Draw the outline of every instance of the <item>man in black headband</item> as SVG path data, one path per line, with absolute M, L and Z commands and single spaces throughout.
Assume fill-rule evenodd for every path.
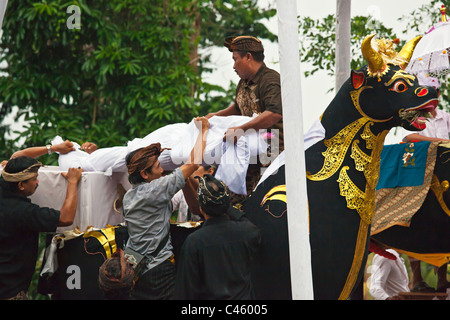
M 199 178 L 198 197 L 200 209 L 206 220 L 202 228 L 188 236 L 183 245 L 178 263 L 174 298 L 181 300 L 248 300 L 254 298 L 253 286 L 251 281 L 250 264 L 259 246 L 261 239 L 260 231 L 240 213 L 230 207 L 230 193 L 227 186 L 221 181 L 209 175 Z
M 201 212 L 210 216 L 217 216 L 225 214 L 228 210 L 230 203 L 230 192 L 228 188 L 221 180 L 216 179 L 211 175 L 207 174 L 202 177 L 198 177 L 199 185 L 197 190 L 198 198 L 199 203 Z
M 10 159 L 3 170 L 0 180 L 0 299 L 26 299 L 26 294 L 33 275 L 37 259 L 39 235 L 40 232 L 55 232 L 58 226 L 68 226 L 72 224 L 77 208 L 77 186 L 81 176 L 82 169 L 69 169 L 67 173 L 61 174 L 66 178 L 68 183 L 65 201 L 59 211 L 51 208 L 40 207 L 32 203 L 28 197 L 34 193 L 38 185 L 38 171 L 42 164 L 32 157 L 21 156 Z
M 269 131 L 270 156 L 277 156 L 284 148 L 280 76 L 278 72 L 267 67 L 264 62 L 264 49 L 260 40 L 251 36 L 234 37 L 226 38 L 224 44 L 232 54 L 234 62 L 233 68 L 241 79 L 237 85 L 234 103 L 227 108 L 214 113 L 210 113 L 205 117 L 237 115 L 251 116 L 258 114 L 255 118 L 239 127 L 229 128 L 224 136 L 224 140 L 231 139 L 236 140 L 248 130 L 252 129 L 256 130 L 265 129 Z M 248 194 L 255 187 L 260 175 L 260 169 L 261 165 L 259 163 L 249 165 L 247 177 L 247 184 Z
M 199 128 L 200 132 L 191 154 L 189 162 L 176 169 L 170 175 L 164 175 L 158 158 L 162 150 L 160 143 L 156 143 L 144 148 L 136 150 L 128 155 L 126 159 L 129 176 L 129 180 L 132 185 L 123 198 L 124 217 L 128 228 L 129 238 L 125 247 L 145 257 L 146 272 L 139 276 L 131 295 L 134 299 L 143 300 L 166 300 L 172 297 L 175 275 L 175 266 L 173 260 L 173 248 L 170 237 L 170 225 L 169 220 L 172 213 L 171 200 L 176 193 L 187 185 L 186 181 L 201 164 L 206 143 L 206 139 L 209 126 L 209 121 L 205 118 L 197 118 L 195 122 Z

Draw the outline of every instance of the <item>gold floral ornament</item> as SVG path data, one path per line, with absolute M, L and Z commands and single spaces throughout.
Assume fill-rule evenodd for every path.
M 375 136 L 374 148 L 370 156 L 364 153 L 358 146 L 358 140 L 353 141 L 351 158 L 355 159 L 355 168 L 359 171 L 363 171 L 366 181 L 365 190 L 363 191 L 356 186 L 348 175 L 349 166 L 345 166 L 341 169 L 338 181 L 341 195 L 346 198 L 347 206 L 349 209 L 353 209 L 357 211 L 360 217 L 365 223 L 370 224 L 372 220 L 372 216 L 375 208 L 375 189 L 379 179 L 380 155 L 383 147 L 383 143 L 388 130 L 386 130 Z
M 414 153 L 415 155 L 414 143 L 409 143 L 405 149 L 406 152 L 403 155 L 402 160 L 404 164 L 403 167 L 407 167 L 408 165 L 413 166 L 415 166 L 415 160 Z
M 368 64 L 368 75 L 371 77 L 378 77 L 379 79 L 389 71 L 389 66 L 385 62 L 382 55 L 374 48 L 373 43 L 376 44 L 373 40 L 376 34 L 372 34 L 364 39 L 361 48 L 362 53 L 364 57 Z
M 323 181 L 334 175 L 341 166 L 344 160 L 346 154 L 354 138 L 358 132 L 369 120 L 369 119 L 363 117 L 348 125 L 332 138 L 324 141 L 325 146 L 328 147 L 326 151 L 321 154 L 324 156 L 324 163 L 321 170 L 315 174 L 308 172 L 306 174 L 308 179 L 314 181 Z
M 350 124 L 332 138 L 324 142 L 327 147 L 326 151 L 322 153 L 325 159 L 322 169 L 315 174 L 306 173 L 308 179 L 312 181 L 322 181 L 327 179 L 334 175 L 341 167 L 348 151 L 351 145 L 351 157 L 355 163 L 355 169 L 364 173 L 366 180 L 366 187 L 364 191 L 360 190 L 352 181 L 347 172 L 350 166 L 344 166 L 340 171 L 338 182 L 340 190 L 340 194 L 346 198 L 348 208 L 357 210 L 361 218 L 367 223 L 371 222 L 374 205 L 375 195 L 375 188 L 379 177 L 380 155 L 385 137 L 388 132 L 387 130 L 375 136 L 371 131 L 369 119 L 363 117 Z M 354 140 L 355 137 L 365 124 L 366 126 L 361 135 L 366 141 L 366 145 L 368 149 L 373 149 L 370 155 L 366 154 L 358 145 L 360 140 Z
M 349 166 L 344 166 L 340 172 L 339 179 L 336 181 L 339 182 L 340 191 L 340 195 L 346 198 L 348 208 L 357 210 L 363 207 L 365 198 L 365 193 L 358 188 L 352 181 L 346 172 L 349 170 Z
M 422 36 L 416 37 L 411 40 L 398 52 L 395 49 L 395 41 L 388 39 L 374 39 L 375 34 L 366 37 L 361 46 L 362 53 L 365 59 L 368 63 L 368 74 L 372 77 L 377 77 L 381 82 L 381 77 L 386 74 L 389 70 L 388 64 L 396 65 L 404 69 L 408 65 L 413 53 L 414 49 L 419 41 L 421 40 Z
M 372 132 L 370 129 L 370 128 L 373 124 L 373 122 L 368 122 L 370 123 L 367 123 L 362 134 L 361 133 L 361 138 L 363 138 L 366 142 L 366 148 L 368 149 L 372 149 L 375 147 L 376 141 L 376 137 Z
M 352 146 L 351 158 L 355 160 L 355 166 L 356 170 L 363 172 L 364 172 L 365 169 L 368 163 L 372 162 L 372 157 L 368 155 L 364 152 L 361 149 L 358 145 L 359 144 L 359 140 L 354 140 Z

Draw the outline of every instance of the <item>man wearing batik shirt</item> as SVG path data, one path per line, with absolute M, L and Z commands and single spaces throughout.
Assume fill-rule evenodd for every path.
M 284 149 L 281 94 L 280 77 L 278 72 L 267 67 L 264 62 L 264 49 L 260 40 L 251 36 L 234 37 L 226 38 L 224 44 L 232 54 L 234 62 L 233 68 L 241 79 L 237 85 L 235 101 L 227 108 L 214 113 L 210 113 L 205 117 L 239 115 L 248 116 L 256 116 L 251 120 L 239 127 L 233 127 L 228 129 L 224 136 L 224 141 L 231 139 L 235 141 L 249 129 L 257 130 L 268 129 L 269 145 L 268 154 L 272 160 Z M 255 163 L 250 164 L 247 175 L 247 190 L 249 194 L 256 184 L 260 177 L 260 171 L 261 165 L 266 166 L 270 163 Z M 233 203 L 239 200 L 232 200 Z
M 205 117 L 236 115 L 252 116 L 255 114 L 259 115 L 252 120 L 239 127 L 229 128 L 226 134 L 228 136 L 232 136 L 236 134 L 233 130 L 240 129 L 244 132 L 249 129 L 277 129 L 278 131 L 273 130 L 273 134 L 279 135 L 280 143 L 280 153 L 283 149 L 283 129 L 280 78 L 279 72 L 267 67 L 264 62 L 264 49 L 260 40 L 250 36 L 239 36 L 225 39 L 224 45 L 232 52 L 232 57 L 234 61 L 234 69 L 241 79 L 238 84 L 234 103 L 227 108 L 214 113 L 210 113 Z

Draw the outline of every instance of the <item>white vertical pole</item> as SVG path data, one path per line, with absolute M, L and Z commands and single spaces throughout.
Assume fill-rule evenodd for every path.
M 297 11 L 296 0 L 277 0 L 278 28 L 278 35 L 280 62 L 281 90 L 282 95 L 285 154 L 285 165 L 288 223 L 290 261 L 292 292 L 293 300 L 308 300 L 313 299 L 313 294 L 309 237 L 309 231 L 306 184 L 306 173 L 303 136 L 303 119 L 301 95 L 299 46 Z
M 0 0 L 0 31 L 1 29 L 3 20 L 6 10 L 8 0 Z
M 350 48 L 351 24 L 351 0 L 336 0 L 336 55 L 335 59 L 336 63 L 335 76 L 335 92 L 337 92 L 345 81 L 350 77 L 350 64 L 351 63 L 350 56 L 351 55 Z

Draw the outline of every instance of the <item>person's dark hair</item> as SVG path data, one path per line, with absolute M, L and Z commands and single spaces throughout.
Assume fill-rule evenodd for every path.
M 129 174 L 128 179 L 131 184 L 137 184 L 145 181 L 142 177 L 140 173 L 140 171 L 136 171 L 135 173 Z M 136 149 L 138 150 L 133 151 L 126 156 L 126 162 L 127 166 L 129 164 L 132 157 L 141 149 Z M 145 171 L 149 173 L 151 172 L 152 167 L 149 168 L 145 170 Z
M 134 280 L 135 276 L 133 267 L 126 259 L 122 249 L 117 249 L 117 251 L 108 259 L 103 263 L 99 269 L 99 286 L 107 300 L 127 300 L 130 298 L 130 294 L 134 286 Z
M 230 204 L 230 193 L 228 188 L 223 182 L 208 174 L 206 174 L 202 177 L 197 177 L 199 180 L 199 184 L 197 192 L 198 196 L 199 206 L 207 215 L 215 217 L 216 216 L 220 216 L 226 214 L 229 208 Z
M 255 61 L 258 62 L 263 62 L 265 57 L 264 52 L 260 52 L 244 51 L 240 51 L 234 50 L 240 55 L 238 56 L 243 57 L 248 53 L 250 53 Z
M 207 171 L 211 168 L 213 169 L 213 173 L 210 175 L 215 176 L 217 170 L 217 166 L 215 165 L 201 165 L 203 166 L 205 171 Z
M 25 156 L 9 159 L 4 169 L 2 169 L 9 173 L 17 173 L 23 171 L 28 168 L 35 164 L 39 163 L 37 162 L 39 161 L 34 158 Z M 18 182 L 7 182 L 2 179 L 2 183 L 4 183 L 9 186 L 9 190 L 12 192 L 16 192 L 19 190 L 18 187 Z M 36 172 L 40 169 L 38 167 L 31 169 L 31 172 Z M 27 180 L 23 181 L 26 182 Z

